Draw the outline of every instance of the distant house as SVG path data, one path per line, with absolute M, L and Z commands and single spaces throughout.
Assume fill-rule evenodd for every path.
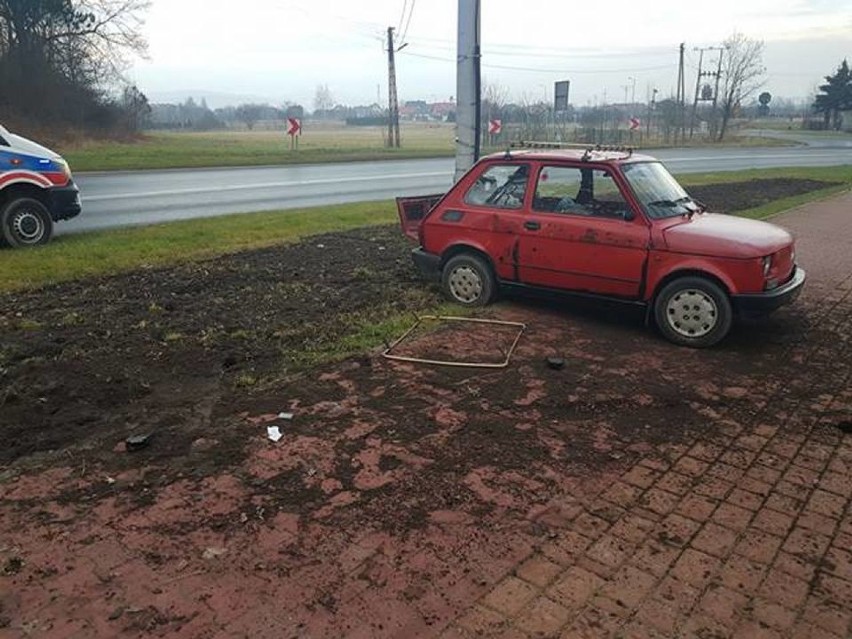
M 439 120 L 446 120 L 449 115 L 456 112 L 456 106 L 455 102 L 450 101 L 448 102 L 440 102 L 429 104 L 429 113 L 432 118 Z

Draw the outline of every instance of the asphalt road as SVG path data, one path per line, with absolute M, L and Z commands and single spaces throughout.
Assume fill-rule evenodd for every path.
M 254 211 L 285 209 L 341 203 L 388 199 L 401 195 L 415 195 L 442 192 L 451 186 L 454 162 L 451 158 L 392 161 L 313 165 L 79 174 L 75 178 L 82 191 L 84 211 L 78 218 L 57 225 L 57 233 L 69 233 L 97 229 Z M 832 143 L 819 138 L 820 145 L 793 147 L 710 149 L 669 149 L 650 153 L 663 160 L 673 173 L 735 170 L 792 166 L 825 166 L 852 162 L 852 147 L 840 142 Z

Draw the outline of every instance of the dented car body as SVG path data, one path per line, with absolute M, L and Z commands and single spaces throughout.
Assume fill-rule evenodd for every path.
M 624 149 L 525 149 L 483 158 L 445 195 L 397 199 L 402 230 L 419 244 L 412 256 L 424 276 L 441 282 L 450 299 L 465 305 L 487 304 L 501 287 L 518 287 L 612 299 L 645 306 L 665 336 L 678 344 L 697 347 L 713 345 L 726 335 L 735 316 L 762 316 L 797 298 L 805 281 L 805 272 L 795 264 L 794 238 L 784 229 L 769 223 L 707 212 L 702 204 L 692 200 L 658 160 Z

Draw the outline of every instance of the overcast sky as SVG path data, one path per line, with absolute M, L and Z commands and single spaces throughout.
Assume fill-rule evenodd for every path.
M 252 97 L 276 104 L 291 100 L 312 109 L 317 84 L 327 84 L 337 102 L 353 105 L 387 100 L 387 68 L 383 42 L 387 26 L 399 27 L 408 45 L 398 56 L 399 99 L 441 101 L 455 95 L 456 0 L 154 0 L 143 27 L 150 45 L 148 60 L 136 61 L 128 75 L 155 101 L 175 100 L 182 96 L 207 94 L 212 107 Z M 571 79 L 571 102 L 576 105 L 624 101 L 626 85 L 643 102 L 650 87 L 658 87 L 663 98 L 676 89 L 678 43 L 687 43 L 687 92 L 694 86 L 698 57 L 695 47 L 717 45 L 735 30 L 765 42 L 766 89 L 777 97 L 808 98 L 825 75 L 832 72 L 845 56 L 852 59 L 852 0 L 716 0 L 700 3 L 687 0 L 609 1 L 539 0 L 482 0 L 483 74 L 486 82 L 506 87 L 513 99 L 552 99 L 553 81 Z

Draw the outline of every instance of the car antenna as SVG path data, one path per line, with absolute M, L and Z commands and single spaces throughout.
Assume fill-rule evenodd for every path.
M 510 160 L 512 159 L 511 150 L 511 146 L 507 146 L 503 159 L 506 160 Z

